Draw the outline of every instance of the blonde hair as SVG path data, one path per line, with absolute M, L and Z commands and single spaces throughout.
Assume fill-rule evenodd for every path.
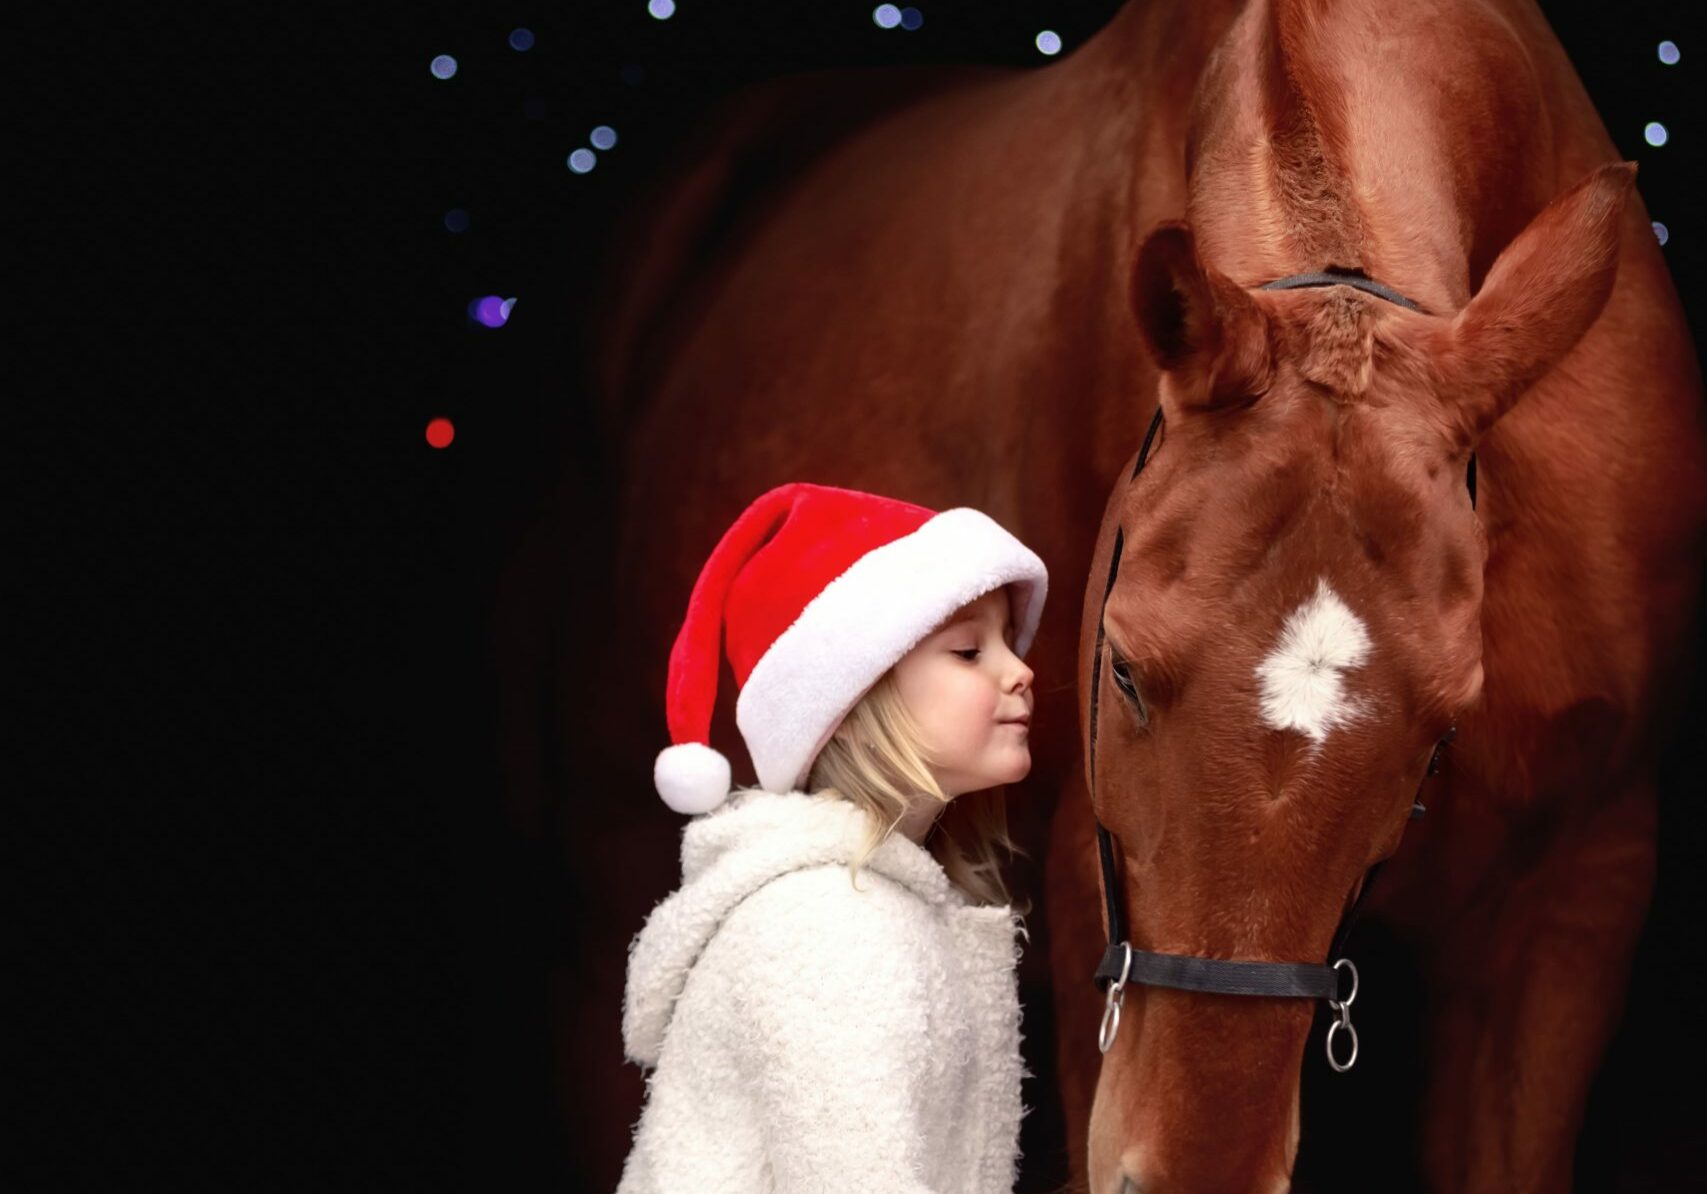
M 996 851 L 1030 857 L 1008 834 L 1004 788 L 990 788 L 949 798 L 931 773 L 921 731 L 901 697 L 892 667 L 850 710 L 812 764 L 805 788 L 814 793 L 828 793 L 854 804 L 865 813 L 869 830 L 850 864 L 850 878 L 858 889 L 858 869 L 895 829 L 905 814 L 927 801 L 943 805 L 923 843 L 948 876 L 972 902 L 995 906 L 1012 903 Z M 1014 911 L 1029 914 L 1030 902 Z

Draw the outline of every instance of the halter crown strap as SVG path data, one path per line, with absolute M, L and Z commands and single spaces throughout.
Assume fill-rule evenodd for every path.
M 1285 289 L 1337 285 L 1347 285 L 1381 298 L 1389 302 L 1420 313 L 1424 310 L 1420 305 L 1387 286 L 1356 273 L 1330 269 L 1325 271 L 1294 275 L 1272 281 L 1261 285 L 1258 289 Z

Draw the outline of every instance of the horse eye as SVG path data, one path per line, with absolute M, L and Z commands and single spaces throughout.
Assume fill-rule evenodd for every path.
M 1433 776 L 1439 772 L 1443 752 L 1446 747 L 1456 736 L 1456 726 L 1452 725 L 1446 733 L 1436 744 L 1433 749 L 1426 773 L 1427 776 Z
M 1116 684 L 1133 704 L 1141 716 L 1147 721 L 1147 713 L 1134 680 L 1129 673 L 1127 662 L 1116 659 L 1111 669 Z
M 1113 664 L 1112 671 L 1118 685 L 1130 696 L 1136 696 L 1136 685 L 1130 675 L 1125 662 L 1116 660 Z

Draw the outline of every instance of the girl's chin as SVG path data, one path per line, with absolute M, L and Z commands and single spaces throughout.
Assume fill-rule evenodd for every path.
M 976 781 L 969 781 L 957 790 L 972 791 L 1017 782 L 1028 775 L 1033 764 L 1028 746 L 1022 742 L 997 752 L 993 752 L 988 765 L 981 770 Z M 968 773 L 962 772 L 961 777 L 966 777 Z

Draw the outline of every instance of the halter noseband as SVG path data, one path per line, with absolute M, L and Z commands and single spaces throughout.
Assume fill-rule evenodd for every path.
M 1340 955 L 1361 904 L 1385 859 L 1371 867 L 1353 904 L 1343 918 L 1328 952 L 1333 964 L 1232 960 L 1138 950 L 1131 946 L 1127 934 L 1112 837 L 1099 820 L 1096 825 L 1109 943 L 1093 978 L 1099 985 L 1108 984 L 1098 1048 L 1106 1054 L 1117 1032 L 1127 982 L 1222 994 L 1325 999 L 1337 1018 L 1326 1039 L 1329 1064 L 1340 1073 L 1351 1068 L 1357 1057 L 1357 1036 L 1348 1012 L 1358 990 L 1357 970 L 1349 958 Z M 1325 272 L 1295 275 L 1263 284 L 1261 290 L 1346 284 L 1417 312 L 1423 308 L 1394 290 L 1360 275 L 1331 269 Z M 1089 749 L 1090 793 L 1095 796 L 1099 690 L 1105 627 L 1099 615 L 1090 692 Z M 1129 484 L 1142 472 L 1163 415 L 1158 405 L 1139 452 Z M 1104 610 L 1116 578 L 1122 553 L 1124 529 L 1118 527 L 1102 603 Z M 1344 1030 L 1352 1045 L 1349 1059 L 1342 1065 L 1332 1052 L 1335 1034 Z M 1423 782 L 1438 771 L 1442 748 L 1456 736 L 1453 726 L 1435 747 Z M 1470 455 L 1465 479 L 1473 509 L 1476 501 L 1475 453 Z M 1351 987 L 1343 999 L 1338 996 L 1340 968 L 1350 971 Z M 1424 815 L 1420 797 L 1413 802 L 1411 820 Z

